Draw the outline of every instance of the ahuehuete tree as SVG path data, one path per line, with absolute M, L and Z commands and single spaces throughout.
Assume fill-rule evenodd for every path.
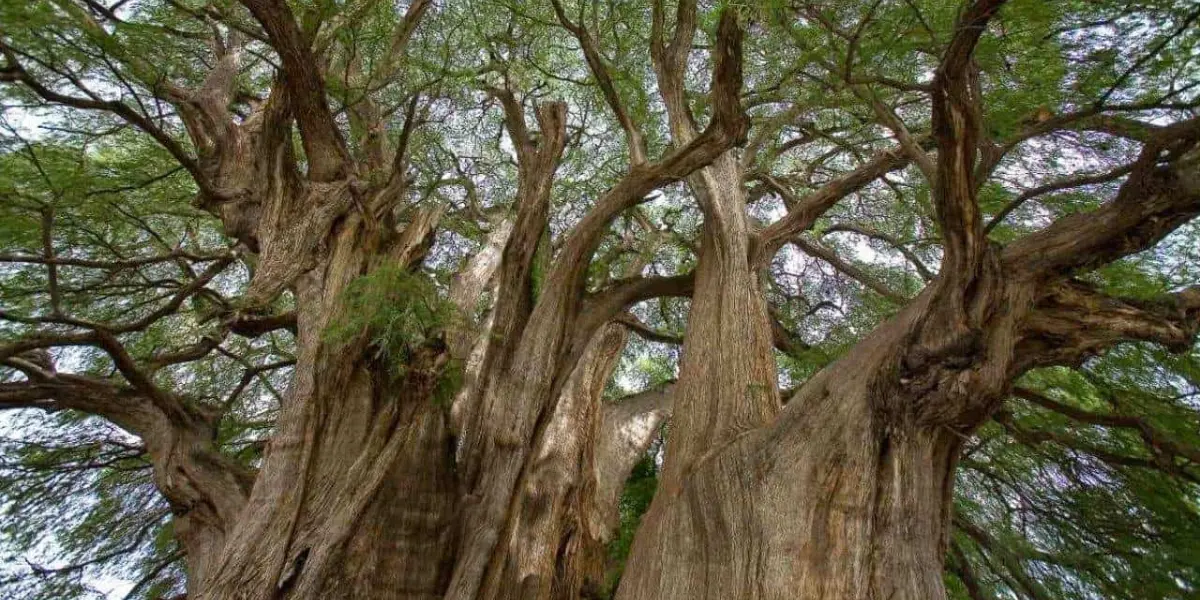
M 132 597 L 208 599 L 423 598 L 815 599 L 1192 598 L 1200 583 L 1200 233 L 1200 8 L 1183 1 L 900 0 L 736 3 L 305 0 L 46 0 L 0 4 L 3 146 L 0 150 L 0 403 L 3 593 L 28 598 L 94 597 L 117 579 Z

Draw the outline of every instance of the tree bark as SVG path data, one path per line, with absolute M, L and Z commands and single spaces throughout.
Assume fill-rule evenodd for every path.
M 8 396 L 99 414 L 142 437 L 187 559 L 188 598 L 250 600 L 368 599 L 397 600 L 571 599 L 592 596 L 602 583 L 604 550 L 617 524 L 621 485 L 674 406 L 661 484 L 636 540 L 618 595 L 619 599 L 941 599 L 954 473 L 961 440 L 999 409 L 1015 377 L 1036 366 L 1074 364 L 1121 341 L 1140 340 L 1186 351 L 1200 329 L 1200 291 L 1192 289 L 1151 300 L 1113 297 L 1073 278 L 1074 274 L 1145 249 L 1200 213 L 1200 119 L 1123 131 L 1144 147 L 1114 201 L 1071 216 L 1001 248 L 988 242 L 977 197 L 991 156 L 973 48 L 1005 0 L 967 1 L 931 84 L 932 136 L 913 139 L 895 117 L 899 150 L 884 152 L 799 199 L 768 175 L 755 175 L 784 198 L 790 214 L 758 233 L 747 215 L 746 172 L 731 148 L 744 141 L 748 121 L 741 108 L 741 35 L 735 9 L 723 10 L 712 47 L 712 86 L 708 102 L 693 102 L 686 84 L 694 65 L 697 2 L 678 0 L 674 28 L 667 28 L 662 1 L 652 6 L 651 56 L 673 146 L 655 161 L 591 32 L 554 1 L 555 18 L 574 37 L 628 145 L 629 169 L 560 239 L 556 255 L 545 251 L 555 173 L 569 141 L 565 103 L 538 105 L 535 135 L 503 69 L 487 70 L 506 81 L 496 90 L 518 165 L 516 215 L 496 221 L 486 242 L 452 285 L 451 301 L 470 318 L 396 357 L 381 353 L 365 331 L 347 342 L 326 337 L 352 281 L 382 268 L 415 269 L 429 250 L 442 208 L 407 205 L 406 145 L 418 120 L 420 96 L 412 96 L 396 148 L 388 148 L 383 111 L 368 98 L 342 101 L 356 143 L 348 144 L 329 105 L 327 40 L 301 26 L 285 0 L 243 0 L 279 58 L 280 71 L 267 99 L 247 98 L 244 114 L 231 113 L 239 73 L 240 33 L 217 40 L 213 70 L 196 91 L 161 83 L 189 133 L 197 158 L 123 103 L 67 97 L 37 83 L 7 51 L 2 75 L 52 102 L 114 113 L 155 137 L 197 181 L 197 205 L 222 220 L 226 233 L 256 258 L 243 304 L 221 316 L 224 334 L 288 322 L 263 313 L 285 292 L 294 295 L 297 356 L 293 378 L 257 476 L 221 455 L 214 442 L 216 417 L 160 390 L 106 328 L 84 323 L 60 345 L 94 345 L 108 354 L 127 387 L 100 378 L 60 377 L 40 357 L 21 354 L 55 344 L 8 344 L 3 358 L 30 379 Z M 789 337 L 769 314 L 760 269 L 842 198 L 911 163 L 928 177 L 945 256 L 939 273 L 920 295 L 780 406 L 772 346 Z M 705 217 L 695 274 L 644 278 L 640 269 L 589 294 L 589 265 L 615 219 L 661 187 L 686 180 Z M 616 403 L 605 403 L 602 393 L 629 335 L 614 319 L 640 298 L 692 294 L 679 383 Z M 393 78 L 405 43 L 430 2 L 417 0 L 396 29 L 379 77 Z M 457 362 L 465 365 L 465 384 L 449 407 L 437 402 L 438 383 Z M 343 64 L 345 87 L 374 85 L 357 55 Z M 495 305 L 476 323 L 476 302 L 494 288 Z M 539 255 L 550 263 L 537 294 L 532 280 Z M 293 128 L 299 131 L 304 161 L 294 155 Z M 692 105 L 708 109 L 703 131 Z M 220 269 L 188 284 L 201 289 Z M 59 312 L 51 280 L 52 317 Z
M 617 598 L 888 598 L 907 599 L 944 598 L 941 578 L 951 479 L 959 437 L 955 432 L 886 414 L 887 397 L 901 392 L 880 387 L 874 374 L 902 342 L 902 325 L 885 326 L 806 384 L 772 424 L 731 438 L 694 463 L 673 492 L 664 487 L 655 498 L 655 527 L 641 529 Z
M 366 226 L 353 215 L 334 233 L 334 245 L 322 265 L 296 280 L 298 358 L 292 388 L 285 399 L 252 496 L 234 525 L 220 558 L 221 569 L 192 592 L 199 598 L 438 598 L 451 565 L 456 499 L 452 441 L 444 408 L 434 401 L 434 390 L 450 357 L 446 344 L 435 338 L 413 353 L 400 380 L 364 336 L 347 343 L 328 341 L 325 331 L 341 311 L 342 293 L 354 279 L 381 264 L 414 264 L 419 258 L 437 221 L 436 212 L 422 212 L 388 250 L 370 256 L 359 245 Z

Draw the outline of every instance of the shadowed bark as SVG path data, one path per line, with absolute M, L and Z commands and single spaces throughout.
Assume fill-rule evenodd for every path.
M 965 551 L 949 543 L 954 476 L 963 441 L 990 419 L 1033 444 L 1051 438 L 1023 428 L 1003 406 L 1016 379 L 1033 368 L 1076 364 L 1121 342 L 1142 341 L 1186 352 L 1200 329 L 1200 291 L 1193 287 L 1151 299 L 1116 297 L 1084 281 L 1084 272 L 1151 247 L 1200 213 L 1200 118 L 1153 125 L 1091 109 L 1044 119 L 1014 135 L 1017 140 L 1063 130 L 1101 132 L 1139 149 L 1135 161 L 1100 173 L 1036 186 L 1007 203 L 985 224 L 980 189 L 1013 143 L 990 141 L 976 49 L 1005 0 L 966 0 L 945 37 L 929 84 L 856 76 L 853 54 L 876 3 L 851 32 L 808 2 L 793 7 L 847 43 L 845 66 L 829 63 L 839 91 L 863 100 L 870 125 L 896 138 L 854 155 L 843 173 L 796 182 L 757 161 L 761 147 L 801 110 L 786 111 L 742 152 L 750 122 L 743 105 L 771 103 L 742 92 L 742 6 L 721 9 L 711 39 L 695 39 L 706 18 L 693 0 L 651 5 L 649 51 L 659 98 L 634 108 L 594 25 L 552 0 L 539 23 L 575 45 L 625 144 L 612 184 L 562 225 L 554 208 L 573 188 L 555 181 L 589 134 L 564 103 L 522 88 L 498 51 L 476 75 L 482 101 L 498 103 L 517 176 L 510 206 L 470 207 L 486 233 L 444 293 L 459 315 L 401 350 L 386 348 L 367 326 L 336 338 L 329 333 L 352 314 L 346 298 L 364 278 L 393 271 L 417 277 L 454 202 L 413 188 L 411 144 L 442 98 L 422 96 L 443 79 L 389 96 L 370 94 L 402 77 L 408 40 L 436 3 L 416 0 L 381 33 L 389 52 L 377 60 L 337 50 L 357 17 L 276 0 L 244 0 L 244 24 L 215 26 L 206 76 L 193 89 L 170 82 L 147 63 L 117 58 L 178 117 L 189 143 L 177 141 L 125 102 L 70 95 L 39 82 L 33 58 L 4 45 L 0 79 L 62 107 L 111 113 L 157 141 L 197 183 L 196 207 L 216 217 L 237 247 L 194 261 L 208 265 L 168 292 L 148 317 L 98 324 L 64 315 L 58 269 L 89 262 L 54 253 L 52 207 L 42 212 L 45 255 L 0 257 L 46 266 L 49 309 L 32 317 L 1 317 L 39 330 L 0 347 L 0 363 L 25 379 L 0 383 L 0 406 L 77 410 L 103 417 L 142 439 L 185 557 L 188 598 L 207 600 L 460 600 L 593 598 L 604 584 L 606 549 L 617 528 L 623 482 L 671 416 L 658 492 L 643 520 L 618 592 L 618 599 L 813 599 L 942 600 L 945 561 L 975 599 L 987 594 Z M 258 470 L 241 467 L 219 448 L 221 408 L 162 389 L 159 370 L 217 350 L 228 335 L 260 336 L 280 329 L 296 336 L 292 377 Z M 767 269 L 790 243 L 889 300 L 899 311 L 781 402 L 774 350 L 808 350 L 807 332 L 791 333 L 786 306 L 769 307 Z M 921 293 L 898 292 L 806 234 L 846 199 L 904 171 L 924 178 L 943 256 L 937 273 L 895 235 L 852 224 L 830 226 L 895 246 L 927 285 Z M 619 250 L 644 252 L 616 279 L 596 256 L 618 224 L 658 191 L 676 184 L 689 190 L 703 217 L 691 271 L 660 275 L 651 255 L 673 224 L 640 223 Z M 245 257 L 245 296 L 204 316 L 215 332 L 181 351 L 135 360 L 126 340 L 225 283 L 219 278 Z M 683 346 L 678 381 L 616 401 L 604 395 L 630 334 Z M 1108 201 L 1001 246 L 986 233 L 1037 196 L 1104 182 L 1118 190 Z M 1197 458 L 1146 419 L 1079 409 L 1020 388 L 1016 395 L 1077 421 L 1137 432 L 1155 457 Z M 683 338 L 657 332 L 629 312 L 638 301 L 669 296 L 692 297 Z M 96 348 L 113 367 L 107 378 L 58 373 L 47 348 Z M 915 94 L 929 105 L 929 132 L 911 132 L 871 85 Z M 800 136 L 762 154 L 765 161 L 832 134 L 809 123 Z M 748 205 L 776 195 L 787 212 L 773 223 L 757 224 Z M 665 150 L 639 117 L 664 108 L 669 142 Z M 238 87 L 269 66 L 278 69 L 263 98 Z M 706 93 L 694 85 L 701 51 L 712 68 Z M 443 384 L 461 369 L 463 385 L 445 398 Z M 98 24 L 79 35 L 113 46 Z M 412 299 L 387 296 L 378 309 Z M 184 258 L 179 248 L 154 260 Z M 986 546 L 986 531 L 967 535 Z
M 638 536 L 617 598 L 829 598 L 928 599 L 945 597 L 942 576 L 949 534 L 953 477 L 962 440 L 999 408 L 1016 376 L 1035 366 L 1072 363 L 1126 339 L 1152 340 L 1179 349 L 1189 348 L 1200 324 L 1193 290 L 1145 304 L 1107 297 L 1070 279 L 1074 272 L 1144 249 L 1200 211 L 1200 189 L 1194 160 L 1182 159 L 1168 166 L 1155 166 L 1152 156 L 1193 154 L 1198 141 L 1195 121 L 1178 124 L 1147 139 L 1142 155 L 1116 197 L 1094 212 L 1074 215 L 1002 249 L 986 244 L 976 198 L 979 102 L 971 52 L 1002 2 L 978 1 L 967 4 L 933 81 L 935 160 L 916 142 L 904 148 L 930 178 L 945 250 L 940 273 L 914 301 L 801 387 L 775 419 L 770 394 L 755 395 L 753 382 L 774 382 L 768 346 L 754 332 L 768 329 L 768 318 L 744 307 L 709 317 L 706 296 L 737 306 L 728 282 L 720 293 L 702 280 L 715 270 L 744 289 L 753 289 L 755 278 L 728 274 L 744 268 L 747 255 L 724 252 L 738 226 L 702 178 L 690 182 L 704 210 L 705 232 L 662 484 Z M 767 252 L 781 237 L 806 229 L 832 200 L 821 191 L 807 202 L 791 198 L 789 215 L 762 233 Z M 737 191 L 741 174 L 722 174 L 720 161 L 701 172 Z M 866 167 L 883 174 L 896 159 L 884 156 Z M 725 356 L 716 340 L 759 358 Z M 856 175 L 831 185 L 852 189 Z M 689 119 L 672 118 L 677 136 Z M 735 330 L 736 315 L 749 315 L 751 320 Z M 754 363 L 766 366 L 756 380 Z M 689 15 L 681 8 L 677 29 Z M 672 69 L 659 66 L 660 79 Z

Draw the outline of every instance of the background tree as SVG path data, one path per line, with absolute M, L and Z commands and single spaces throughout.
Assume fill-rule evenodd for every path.
M 0 404 L 4 409 L 3 551 L 13 557 L 0 585 L 18 597 L 87 597 L 116 577 L 133 597 L 256 598 L 895 597 L 1033 598 L 1190 597 L 1197 587 L 1197 329 L 1200 325 L 1194 216 L 1200 209 L 1196 10 L 1185 2 L 882 1 L 765 3 L 417 2 L 80 2 L 58 0 L 0 6 L 3 93 Z

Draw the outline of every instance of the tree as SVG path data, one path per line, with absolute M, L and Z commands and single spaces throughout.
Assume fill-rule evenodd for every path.
M 1200 142 L 1196 10 L 1182 2 L 1042 2 L 1022 1 L 706 4 L 435 2 L 115 2 L 51 0 L 0 8 L 6 134 L 0 167 L 6 175 L 0 406 L 15 410 L 2 488 L 7 515 L 49 521 L 54 501 L 74 503 L 53 534 L 6 528 L 6 544 L 35 554 L 62 547 L 73 561 L 18 569 L 3 582 L 19 593 L 86 596 L 87 577 L 108 568 L 136 582 L 132 594 L 220 598 L 911 598 L 1188 597 L 1200 583 L 1195 546 L 1198 447 L 1196 334 L 1200 327 L 1193 216 L 1200 212 Z M 632 472 L 658 489 L 643 517 L 645 486 L 624 485 Z M 118 533 L 93 551 L 105 525 Z

